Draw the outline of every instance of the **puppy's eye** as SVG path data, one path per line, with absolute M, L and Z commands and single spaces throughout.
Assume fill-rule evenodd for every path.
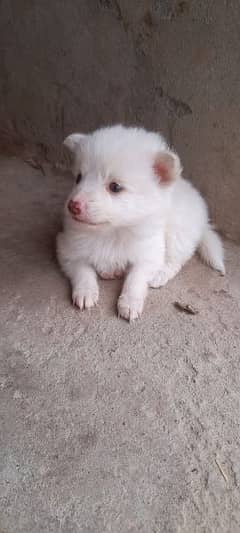
M 79 184 L 82 178 L 82 174 L 80 172 L 77 176 L 76 180 L 76 184 Z
M 122 191 L 123 189 L 123 187 L 117 183 L 115 182 L 111 182 L 109 185 L 109 190 L 113 193 L 118 193 Z

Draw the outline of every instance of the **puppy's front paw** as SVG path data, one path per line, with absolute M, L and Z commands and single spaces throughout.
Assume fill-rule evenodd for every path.
M 132 321 L 140 317 L 142 313 L 143 309 L 144 301 L 142 298 L 137 298 L 129 297 L 128 294 L 124 294 L 119 296 L 118 303 L 118 316 L 123 318 L 129 321 Z
M 73 305 L 77 306 L 80 310 L 88 309 L 95 306 L 97 304 L 99 296 L 99 291 L 97 285 L 92 287 L 91 286 L 87 286 L 83 288 L 81 288 L 77 287 L 73 289 L 72 296 Z

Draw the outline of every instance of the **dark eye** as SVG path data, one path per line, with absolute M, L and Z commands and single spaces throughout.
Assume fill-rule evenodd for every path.
M 115 182 L 111 182 L 109 185 L 109 190 L 113 193 L 118 193 L 122 191 L 123 189 L 123 187 L 117 183 Z
M 77 176 L 76 180 L 76 184 L 80 184 L 78 183 L 80 182 L 82 178 L 82 174 L 80 172 Z

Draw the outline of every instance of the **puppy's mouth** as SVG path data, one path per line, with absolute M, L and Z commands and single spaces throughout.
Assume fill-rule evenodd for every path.
M 79 224 L 80 224 L 91 227 L 96 227 L 102 225 L 107 223 L 105 222 L 101 222 L 95 223 L 88 220 L 83 220 L 77 217 L 78 216 L 71 215 L 71 218 Z
M 88 221 L 87 221 L 80 219 L 76 216 L 72 215 L 72 219 L 77 222 L 77 223 L 86 225 L 91 226 L 95 226 L 98 224 Z

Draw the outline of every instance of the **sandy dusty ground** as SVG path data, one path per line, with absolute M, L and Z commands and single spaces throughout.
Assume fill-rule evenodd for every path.
M 231 244 L 226 246 L 227 275 L 224 279 L 194 258 L 173 282 L 161 290 L 150 292 L 143 319 L 131 325 L 117 319 L 115 311 L 116 297 L 119 291 L 119 282 L 101 282 L 101 298 L 99 307 L 90 312 L 80 313 L 71 306 L 68 283 L 58 270 L 54 256 L 54 238 L 59 226 L 62 203 L 70 185 L 68 178 L 43 173 L 16 159 L 2 159 L 0 165 L 1 310 L 0 315 L 1 376 L 0 386 L 1 402 L 1 508 L 0 533 L 137 533 L 236 533 L 240 531 L 240 370 L 240 309 L 240 250 Z M 172 304 L 177 300 L 195 306 L 200 312 L 194 316 L 180 312 Z

